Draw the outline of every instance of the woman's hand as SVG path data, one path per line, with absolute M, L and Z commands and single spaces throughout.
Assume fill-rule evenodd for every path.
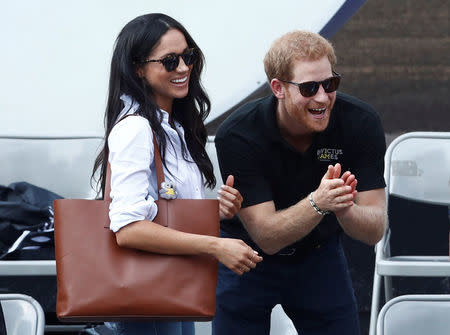
M 223 184 L 218 192 L 219 208 L 220 219 L 230 219 L 240 210 L 243 199 L 240 193 L 237 189 L 233 188 L 234 181 L 234 177 L 231 175 L 229 175 L 224 186 Z
M 223 264 L 238 275 L 242 275 L 244 272 L 248 272 L 257 266 L 255 265 L 264 259 L 255 251 L 246 244 L 242 240 L 229 238 L 218 238 L 217 248 L 215 248 L 214 256 Z

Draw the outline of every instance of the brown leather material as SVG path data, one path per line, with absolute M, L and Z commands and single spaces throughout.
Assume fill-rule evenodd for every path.
M 155 133 L 153 132 L 154 155 L 155 157 L 155 168 L 157 176 L 157 181 L 158 187 L 161 187 L 161 184 L 164 179 L 163 169 L 161 156 Z
M 115 234 L 109 229 L 109 200 L 60 199 L 54 201 L 55 223 L 55 251 L 57 271 L 57 317 L 63 321 L 110 321 L 154 319 L 161 320 L 211 320 L 215 312 L 215 292 L 217 281 L 217 260 L 207 255 L 183 256 L 164 255 L 126 248 L 119 247 L 116 242 Z M 197 234 L 219 236 L 219 207 L 218 200 L 192 199 L 176 199 L 170 200 L 158 199 L 158 214 L 154 221 L 162 225 L 181 231 Z

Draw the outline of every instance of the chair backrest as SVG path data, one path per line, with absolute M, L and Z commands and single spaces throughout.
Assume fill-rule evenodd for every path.
M 390 300 L 382 309 L 378 317 L 377 326 L 377 335 L 396 335 L 400 334 L 415 335 L 431 334 L 436 335 L 448 335 L 450 331 L 450 295 L 404 295 Z
M 103 138 L 94 136 L 86 137 L 20 137 L 0 136 L 0 159 L 1 163 L 0 184 L 5 185 L 15 182 L 24 181 L 49 190 L 67 198 L 93 198 L 95 193 L 90 184 L 90 177 L 95 158 L 102 148 Z
M 43 310 L 39 303 L 36 300 L 29 296 L 20 294 L 0 294 L 0 301 L 3 312 L 7 335 L 44 335 L 45 319 Z
M 388 193 L 399 197 L 433 204 L 450 205 L 450 132 L 411 132 L 400 136 L 393 141 L 389 147 L 386 154 L 385 164 L 386 168 L 385 173 Z

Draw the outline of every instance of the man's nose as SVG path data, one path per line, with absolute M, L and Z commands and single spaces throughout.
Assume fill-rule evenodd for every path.
M 314 95 L 314 100 L 318 101 L 319 102 L 328 102 L 329 98 L 328 94 L 325 91 L 322 85 L 323 84 L 321 84 L 315 96 Z

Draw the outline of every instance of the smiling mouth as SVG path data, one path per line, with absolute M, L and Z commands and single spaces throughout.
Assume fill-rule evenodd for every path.
M 323 117 L 325 114 L 327 110 L 327 108 L 325 107 L 321 108 L 311 108 L 307 110 L 314 116 L 317 117 Z
M 171 80 L 172 83 L 177 84 L 182 84 L 186 82 L 188 78 L 188 76 L 185 76 L 185 77 L 177 79 L 175 79 Z

